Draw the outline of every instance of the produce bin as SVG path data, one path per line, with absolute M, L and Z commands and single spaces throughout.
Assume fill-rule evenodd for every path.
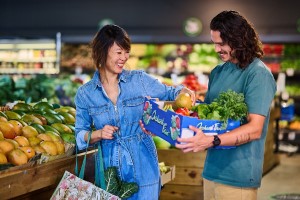
M 63 175 L 66 170 L 74 174 L 75 162 L 75 155 L 66 157 L 53 160 L 39 165 L 36 161 L 33 165 L 29 163 L 22 166 L 12 167 L 5 170 L 0 171 L 0 195 L 1 199 L 9 199 L 17 197 L 20 197 L 24 195 L 28 196 L 28 194 L 45 188 L 49 188 L 53 191 L 59 182 Z M 80 166 L 82 161 L 84 153 L 78 154 L 78 159 Z M 94 150 L 87 153 L 87 158 L 90 158 L 93 154 Z
M 171 170 L 165 173 L 161 173 L 161 184 L 162 186 L 171 181 L 174 180 L 176 172 L 175 174 L 175 168 L 176 168 L 175 166 L 171 166 L 170 169 Z

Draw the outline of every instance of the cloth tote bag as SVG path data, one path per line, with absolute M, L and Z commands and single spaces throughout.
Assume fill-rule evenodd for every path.
M 100 175 L 96 164 L 95 167 L 95 181 L 96 185 L 88 181 L 84 180 L 84 174 L 85 170 L 86 162 L 87 151 L 88 147 L 86 148 L 85 153 L 79 173 L 78 172 L 78 167 L 77 146 L 76 149 L 76 156 L 75 175 L 66 170 L 62 178 L 51 197 L 50 200 L 89 200 L 87 199 L 94 200 L 121 200 L 120 198 L 106 191 L 101 188 L 106 188 L 105 184 L 104 175 L 104 171 L 102 153 L 101 148 L 98 147 L 98 155 L 100 159 Z M 88 145 L 91 137 L 91 131 L 88 136 Z M 100 187 L 95 186 L 100 184 Z

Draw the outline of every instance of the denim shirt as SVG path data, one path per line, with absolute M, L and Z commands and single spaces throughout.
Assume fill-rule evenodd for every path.
M 120 128 L 114 135 L 114 140 L 101 140 L 100 142 L 102 147 L 104 163 L 104 167 L 117 166 L 122 180 L 129 182 L 137 182 L 140 188 L 139 193 L 134 195 L 133 199 L 143 199 L 148 194 L 143 194 L 143 187 L 150 187 L 152 184 L 159 185 L 159 174 L 157 154 L 155 146 L 151 137 L 143 132 L 139 125 L 139 121 L 142 117 L 144 98 L 148 96 L 162 100 L 174 100 L 183 87 L 182 85 L 175 87 L 171 86 L 167 86 L 155 78 L 140 70 L 124 70 L 119 76 L 119 94 L 115 106 L 106 94 L 103 87 L 102 87 L 98 71 L 95 72 L 93 77 L 90 81 L 79 88 L 75 97 L 76 111 L 76 120 L 75 129 L 77 145 L 79 149 L 84 149 L 87 145 L 83 138 L 86 132 L 90 131 L 93 124 L 96 130 L 102 129 L 106 125 L 111 125 Z M 152 192 L 157 193 L 157 185 Z

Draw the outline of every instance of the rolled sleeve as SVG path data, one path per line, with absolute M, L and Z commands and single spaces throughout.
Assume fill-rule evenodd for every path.
M 76 139 L 77 146 L 79 150 L 83 150 L 83 149 L 87 148 L 87 143 L 84 139 L 85 134 L 89 131 L 81 130 L 83 131 L 81 131 L 77 134 Z

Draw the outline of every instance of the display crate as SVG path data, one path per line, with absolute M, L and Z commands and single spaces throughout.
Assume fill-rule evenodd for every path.
M 36 164 L 32 166 L 22 166 L 11 168 L 7 170 L 0 171 L 0 199 L 9 199 L 18 197 L 21 198 L 23 194 L 24 196 L 35 191 L 41 190 L 45 188 L 55 188 L 64 174 L 65 170 L 74 173 L 75 163 L 75 155 L 70 156 L 54 160 L 41 164 Z M 78 155 L 79 166 L 81 165 L 84 153 Z M 87 158 L 91 157 L 94 151 L 89 151 L 87 154 Z
M 188 153 L 184 153 L 180 150 L 176 149 L 158 149 L 158 156 L 159 160 L 164 162 L 170 165 L 176 165 L 176 175 L 174 179 L 164 185 L 162 189 L 160 199 L 195 199 L 195 197 L 202 197 L 201 192 L 202 194 L 202 187 L 203 183 L 202 174 L 206 152 L 200 152 L 194 153 L 192 152 Z
M 170 166 L 170 171 L 169 171 L 165 173 L 161 173 L 161 185 L 163 186 L 167 183 L 171 181 L 175 178 L 176 173 L 176 169 L 175 171 L 176 167 L 174 166 Z

